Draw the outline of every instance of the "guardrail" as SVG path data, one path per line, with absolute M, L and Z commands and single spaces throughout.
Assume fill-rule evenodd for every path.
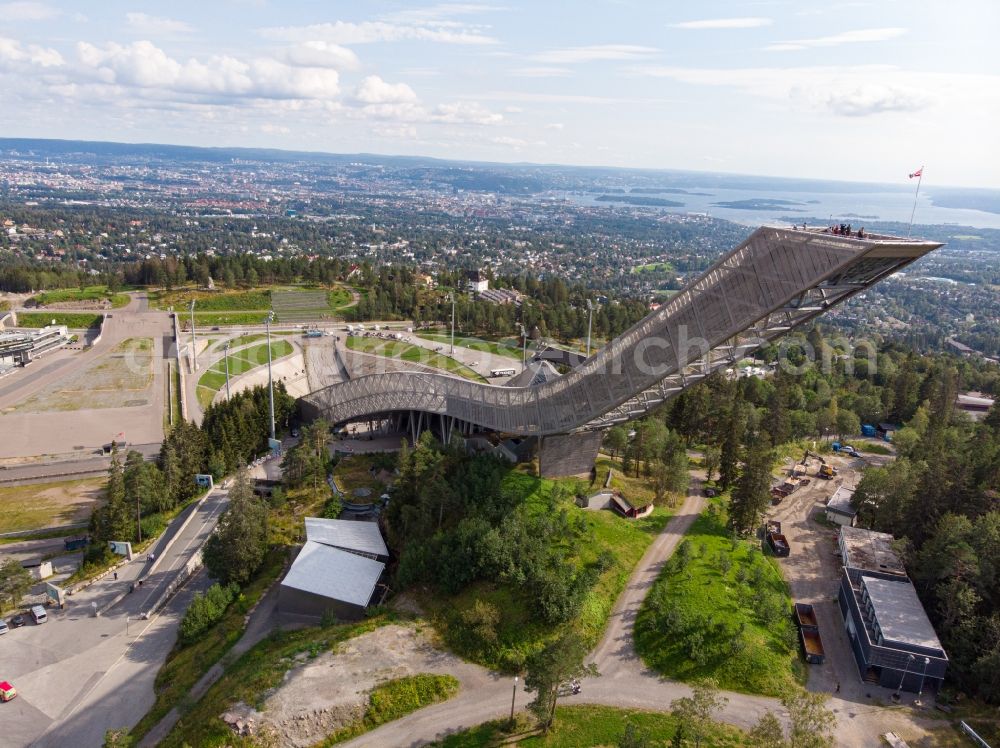
M 982 748 L 992 748 L 971 726 L 969 726 L 964 720 L 960 721 L 960 726 L 963 732 Z
M 180 340 L 180 332 L 178 322 L 178 316 L 175 312 L 173 316 L 174 340 L 174 347 L 179 380 L 178 395 L 182 419 L 188 420 L 188 414 L 187 403 L 185 395 L 185 374 L 182 359 Z

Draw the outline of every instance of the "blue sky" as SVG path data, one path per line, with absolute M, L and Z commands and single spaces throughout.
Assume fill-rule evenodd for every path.
M 105 1 L 101 3 L 0 1 L 0 131 L 3 135 L 423 155 L 451 158 L 685 169 L 868 181 L 898 181 L 923 163 L 927 182 L 1000 188 L 1000 44 L 1000 4 L 992 0 L 838 2 L 834 0 L 681 3 L 630 0 L 573 2 L 507 0 L 462 3 L 324 2 L 300 0 L 176 0 L 170 3 Z

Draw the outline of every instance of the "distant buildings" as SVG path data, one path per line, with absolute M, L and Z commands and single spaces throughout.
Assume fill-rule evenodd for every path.
M 863 681 L 894 689 L 918 693 L 939 688 L 946 674 L 948 658 L 900 560 L 892 548 L 893 536 L 883 533 L 845 526 L 840 529 L 839 542 L 843 565 L 838 601 L 853 654 Z
M 509 289 L 486 289 L 478 293 L 478 299 L 499 305 L 512 304 L 519 307 L 523 299 L 523 295 L 516 291 Z
M 471 272 L 468 281 L 468 290 L 472 293 L 483 293 L 489 289 L 489 279 L 480 271 L 476 271 L 472 273 Z
M 991 398 L 985 396 L 977 392 L 957 394 L 955 406 L 957 409 L 968 414 L 974 420 L 982 420 L 993 406 L 995 401 Z
M 840 486 L 828 500 L 826 508 L 826 516 L 827 520 L 843 526 L 853 527 L 857 520 L 857 510 L 853 508 L 851 503 L 854 493 L 854 487 Z

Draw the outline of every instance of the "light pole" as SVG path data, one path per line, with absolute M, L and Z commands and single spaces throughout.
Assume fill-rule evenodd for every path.
M 898 687 L 895 696 L 899 697 L 905 677 L 908 671 L 909 663 L 915 659 L 915 656 L 912 654 L 908 654 L 907 661 Z
M 923 668 L 921 676 L 920 687 L 918 691 L 918 698 L 922 697 L 922 692 L 923 686 L 925 681 L 926 669 L 930 662 L 929 657 L 924 656 Z
M 271 348 L 270 325 L 274 316 L 273 310 L 270 310 L 265 320 L 267 339 L 268 375 L 269 397 L 270 435 L 272 440 L 276 438 L 275 431 L 274 403 L 273 392 L 272 361 Z
M 510 718 L 510 724 L 513 725 L 514 723 L 514 714 L 516 694 L 518 682 L 518 677 L 516 674 L 514 677 L 511 707 Z
M 196 334 L 195 331 L 195 320 L 194 316 L 195 300 L 191 299 L 189 306 L 191 327 L 192 353 L 192 370 L 197 370 Z
M 520 322 L 518 326 L 519 326 L 522 338 L 522 368 L 526 370 L 526 355 L 527 333 L 525 326 Z
M 126 616 L 126 634 L 127 638 L 129 634 L 129 628 L 130 616 Z
M 230 381 L 230 377 L 228 361 L 228 356 L 231 344 L 227 341 L 224 348 L 225 369 L 226 377 L 226 383 L 227 401 L 231 399 Z
M 587 358 L 589 359 L 591 352 L 591 338 L 593 314 L 593 310 L 594 308 L 592 300 L 588 298 L 586 304 L 589 311 L 589 315 L 587 339 Z
M 448 295 L 452 306 L 451 323 L 451 345 L 450 354 L 453 358 L 455 351 L 454 345 L 455 333 L 455 308 L 456 300 L 454 290 Z

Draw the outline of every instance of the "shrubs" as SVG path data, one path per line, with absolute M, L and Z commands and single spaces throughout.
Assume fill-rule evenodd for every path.
M 240 596 L 240 587 L 234 583 L 224 586 L 215 583 L 203 594 L 198 592 L 194 598 L 179 626 L 179 638 L 182 644 L 190 644 L 195 641 L 212 626 L 221 619 L 229 605 Z

